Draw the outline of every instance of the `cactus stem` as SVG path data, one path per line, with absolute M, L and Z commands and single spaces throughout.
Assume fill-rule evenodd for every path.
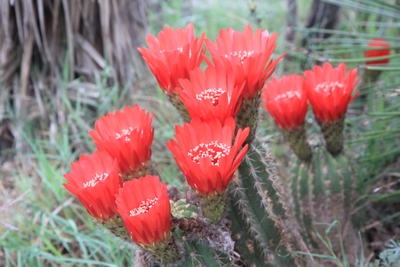
M 339 119 L 338 120 L 329 122 L 317 121 L 320 126 L 322 132 L 326 143 L 326 147 L 329 152 L 333 155 L 337 155 L 342 151 L 343 147 L 343 136 L 344 122 L 345 116 L 341 116 L 343 117 Z

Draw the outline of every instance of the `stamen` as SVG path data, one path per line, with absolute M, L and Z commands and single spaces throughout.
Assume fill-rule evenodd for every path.
M 230 52 L 230 55 L 233 56 L 238 57 L 242 65 L 244 60 L 244 59 L 251 56 L 253 53 L 254 55 L 254 50 L 250 51 L 238 51 Z M 225 55 L 225 57 L 228 57 L 228 55 Z
M 121 132 L 121 134 L 117 133 L 116 134 L 116 140 L 121 139 L 119 138 L 125 137 L 125 141 L 128 142 L 130 142 L 129 134 L 130 136 L 130 134 L 133 130 L 132 126 L 131 128 L 130 126 L 129 129 L 123 129 Z
M 108 178 L 109 174 L 110 173 L 106 173 L 98 174 L 96 173 L 93 179 L 84 183 L 83 184 L 83 188 L 89 187 L 93 187 L 101 181 L 102 181 Z
M 179 51 L 179 53 L 183 53 L 183 47 L 179 47 L 173 50 L 160 50 L 160 53 L 163 53 L 167 51 L 173 52 L 174 51 Z M 189 48 L 189 58 L 193 57 L 192 56 L 192 52 Z
M 148 213 L 150 209 L 154 206 L 155 203 L 157 203 L 158 199 L 156 196 L 154 199 L 147 199 L 146 201 L 142 201 L 138 208 L 133 208 L 135 209 L 130 210 L 130 216 L 136 216 L 144 213 Z
M 226 92 L 227 91 L 221 88 L 210 88 L 204 91 L 199 94 L 196 94 L 196 99 L 201 100 L 210 99 L 213 105 L 218 105 L 219 99 L 219 98 L 222 94 Z
M 329 95 L 331 95 L 332 92 L 336 90 L 336 88 L 340 88 L 340 89 L 344 88 L 344 93 L 346 89 L 344 84 L 341 83 L 337 81 L 335 82 L 329 82 L 331 83 L 325 82 L 317 85 L 314 90 L 317 92 L 321 92 L 319 91 L 321 90 Z
M 296 97 L 300 99 L 301 98 L 301 94 L 297 91 L 288 91 L 288 92 L 281 94 L 275 97 L 274 101 L 279 101 L 281 99 L 289 99 L 295 97 Z
M 230 150 L 230 146 L 220 143 L 216 141 L 213 141 L 208 144 L 206 144 L 202 143 L 197 146 L 189 151 L 188 155 L 195 163 L 199 164 L 201 158 L 205 158 L 207 157 L 211 159 L 211 163 L 215 166 L 219 166 L 219 160 L 223 157 L 229 155 Z
M 178 47 L 180 48 L 177 48 L 171 51 L 178 51 L 181 53 L 183 52 L 183 47 Z M 161 53 L 164 53 L 165 51 L 169 51 L 171 50 L 160 50 Z

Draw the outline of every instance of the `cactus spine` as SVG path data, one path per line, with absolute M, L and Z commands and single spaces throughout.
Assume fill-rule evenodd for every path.
M 346 241 L 341 243 L 338 237 L 338 227 L 333 227 L 327 236 L 330 240 L 332 244 L 332 251 L 339 257 L 346 258 L 351 263 L 355 263 L 355 252 L 361 250 L 359 240 L 352 224 L 351 212 L 354 210 L 357 194 L 355 190 L 355 176 L 351 166 L 352 162 L 348 156 L 343 152 L 335 156 L 331 155 L 324 146 L 317 146 L 314 150 L 314 154 L 311 162 L 303 162 L 295 158 L 291 167 L 291 194 L 293 198 L 293 203 L 295 216 L 300 225 L 303 230 L 303 237 L 313 249 L 313 253 L 331 255 L 327 247 L 324 246 L 317 235 L 324 236 L 324 231 L 336 220 L 339 224 L 341 239 L 346 239 Z M 344 250 L 345 255 L 341 255 Z
M 231 229 L 233 236 L 237 235 L 237 249 L 246 259 L 246 264 L 250 266 L 295 266 L 295 259 L 291 252 L 293 246 L 300 242 L 297 227 L 292 227 L 294 222 L 290 220 L 290 216 L 288 216 L 286 206 L 282 200 L 283 194 L 283 189 L 273 167 L 266 159 L 267 152 L 256 138 L 251 145 L 247 155 L 239 168 L 239 176 L 234 182 L 231 192 L 230 210 L 228 214 L 228 220 L 232 221 Z M 254 250 L 262 252 L 256 254 Z

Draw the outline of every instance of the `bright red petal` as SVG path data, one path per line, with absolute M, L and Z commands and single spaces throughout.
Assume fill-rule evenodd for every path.
M 138 50 L 142 55 L 152 73 L 156 78 L 161 88 L 169 93 L 174 92 L 176 87 L 180 87 L 178 80 L 181 79 L 189 78 L 189 72 L 201 64 L 204 56 L 205 51 L 202 47 L 204 42 L 205 36 L 204 32 L 199 38 L 194 38 L 194 28 L 192 24 L 190 24 L 184 29 L 178 28 L 174 30 L 171 27 L 167 26 L 158 35 L 158 39 L 152 35 L 148 35 L 146 39 L 149 49 L 145 48 L 138 48 Z
M 375 57 L 389 56 L 391 52 L 390 51 L 390 45 L 385 39 L 379 38 L 374 38 L 368 43 L 368 47 L 372 49 L 370 50 L 365 50 L 364 55 L 367 59 L 371 59 Z M 390 60 L 391 59 L 379 59 L 381 60 L 366 61 L 366 64 L 369 65 L 384 64 L 388 64 Z
M 236 170 L 247 151 L 247 147 L 240 151 L 241 147 L 250 132 L 247 127 L 243 132 L 240 128 L 235 138 L 235 142 L 232 146 L 236 124 L 233 118 L 229 116 L 222 125 L 218 118 L 208 122 L 202 122 L 198 119 L 193 119 L 190 123 L 186 123 L 183 127 L 176 127 L 175 139 L 178 141 L 171 140 L 167 146 L 173 154 L 176 162 L 179 167 L 185 175 L 189 184 L 194 190 L 203 195 L 218 193 L 223 193 L 229 184 L 233 176 L 234 171 Z
M 136 105 L 132 108 L 128 106 L 122 111 L 117 111 L 114 113 L 109 113 L 105 116 L 100 117 L 100 119 L 95 122 L 95 130 L 88 131 L 98 149 L 106 152 L 111 156 L 116 159 L 120 167 L 121 173 L 126 173 L 135 170 L 150 159 L 151 153 L 151 146 L 154 135 L 154 130 L 151 126 L 153 117 L 153 114 L 147 113 L 143 108 L 141 111 L 140 106 Z
M 272 57 L 276 44 L 277 34 L 269 35 L 267 31 L 262 32 L 260 28 L 253 32 L 250 26 L 246 26 L 243 33 L 235 31 L 230 28 L 221 30 L 215 44 L 206 39 L 206 45 L 212 57 L 213 63 L 216 67 L 223 67 L 229 72 L 233 71 L 236 77 L 236 81 L 237 85 L 242 85 L 245 81 L 245 86 L 241 96 L 246 99 L 252 99 L 261 89 L 265 82 L 272 74 L 276 65 L 283 55 L 273 61 Z M 212 63 L 208 60 L 206 61 L 210 64 Z
M 236 85 L 234 73 L 228 73 L 226 69 L 210 66 L 203 72 L 201 68 L 197 68 L 190 73 L 190 79 L 181 79 L 180 82 L 182 89 L 177 88 L 177 91 L 182 102 L 187 108 L 189 113 L 192 118 L 199 118 L 203 121 L 210 121 L 217 117 L 222 122 L 228 117 L 234 117 L 238 111 L 241 103 L 241 99 L 240 97 L 243 89 L 243 85 L 239 87 Z
M 167 189 L 165 183 L 160 183 L 159 176 L 151 176 L 147 176 L 132 180 L 124 183 L 123 188 L 120 189 L 116 198 L 117 207 L 126 228 L 135 242 L 147 246 L 152 246 L 153 242 L 158 243 L 165 240 L 172 227 L 170 205 Z
M 329 122 L 341 119 L 345 115 L 349 103 L 356 97 L 351 95 L 359 80 L 357 77 L 357 69 L 351 69 L 346 76 L 346 65 L 342 62 L 337 68 L 333 68 L 329 63 L 325 63 L 323 67 L 317 66 L 314 67 L 313 71 L 309 70 L 305 71 L 304 73 L 306 77 L 305 83 L 305 87 L 309 101 L 312 107 L 317 120 L 324 122 Z
M 303 88 L 304 78 L 294 74 L 290 76 L 284 76 L 280 79 L 276 78 L 269 82 L 263 87 L 262 98 L 264 101 L 264 106 L 274 119 L 276 124 L 281 128 L 286 129 L 293 129 L 303 124 L 308 107 L 307 104 L 307 96 L 305 91 Z
M 81 157 L 77 162 L 71 163 L 72 171 L 64 175 L 68 182 L 64 185 L 66 189 L 79 198 L 82 203 L 86 208 L 89 214 L 101 221 L 105 221 L 114 216 L 117 215 L 117 208 L 115 202 L 115 195 L 120 187 L 122 186 L 122 181 L 119 175 L 119 170 L 117 162 L 105 152 L 97 151 L 89 156 L 83 155 Z

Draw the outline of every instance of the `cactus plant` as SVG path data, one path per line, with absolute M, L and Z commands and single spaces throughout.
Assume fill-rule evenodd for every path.
M 296 158 L 292 159 L 290 169 L 291 173 L 290 182 L 292 201 L 294 208 L 295 216 L 301 227 L 304 240 L 308 243 L 311 250 L 315 253 L 325 255 L 329 255 L 333 252 L 338 256 L 346 257 L 349 262 L 355 262 L 356 253 L 361 251 L 361 245 L 352 221 L 352 211 L 356 208 L 355 204 L 357 200 L 356 181 L 356 175 L 353 168 L 354 162 L 349 155 L 343 152 L 338 155 L 334 156 L 328 152 L 324 146 L 320 145 L 316 145 L 313 150 L 313 159 L 309 162 L 305 162 Z M 338 226 L 327 235 L 331 243 L 331 248 L 326 247 L 321 241 L 321 237 L 331 224 L 335 220 Z M 338 227 L 340 237 L 347 242 L 342 242 L 337 238 L 338 234 L 337 229 Z M 347 255 L 341 255 L 345 251 Z
M 175 126 L 176 135 L 166 144 L 189 185 L 186 194 L 168 193 L 166 185 L 161 183 L 151 162 L 151 146 L 154 130 L 151 126 L 152 116 L 136 106 L 102 117 L 96 124 L 96 130 L 90 133 L 99 149 L 108 153 L 109 161 L 121 169 L 113 192 L 106 192 L 109 199 L 104 210 L 108 212 L 111 206 L 115 209 L 107 216 L 121 219 L 127 231 L 111 231 L 126 241 L 127 233 L 136 244 L 135 266 L 302 266 L 308 263 L 316 263 L 311 253 L 324 253 L 317 238 L 318 222 L 332 223 L 335 219 L 352 234 L 351 213 L 354 207 L 355 185 L 351 164 L 343 150 L 343 132 L 345 113 L 356 82 L 357 70 L 352 69 L 346 77 L 346 66 L 342 64 L 336 69 L 326 64 L 306 73 L 306 79 L 295 75 L 263 86 L 282 56 L 271 60 L 277 35 L 259 29 L 253 32 L 250 26 L 245 27 L 243 34 L 230 29 L 221 30 L 216 45 L 203 37 L 194 39 L 193 26 L 189 25 L 185 30 L 166 27 L 157 40 L 154 36 L 146 38 L 151 49 L 139 49 L 163 89 L 185 120 L 184 126 Z M 276 160 L 268 146 L 255 136 L 261 98 L 297 157 L 292 160 L 290 187 L 278 176 Z M 308 143 L 304 123 L 309 99 L 323 134 L 326 149 L 320 146 L 312 148 Z M 93 164 L 90 174 L 80 173 L 79 183 L 90 184 L 91 190 L 104 189 L 110 171 Z M 204 74 L 199 66 L 204 55 L 203 40 L 213 59 L 204 59 L 209 65 Z M 89 211 L 100 204 L 97 194 L 86 202 Z M 333 253 L 340 253 L 334 243 Z M 101 180 L 95 167 L 102 172 Z M 270 96 L 271 88 L 277 91 Z M 114 202 L 119 206 L 116 213 Z M 165 37 L 173 37 L 171 42 Z M 95 214 L 102 219 L 103 214 Z

